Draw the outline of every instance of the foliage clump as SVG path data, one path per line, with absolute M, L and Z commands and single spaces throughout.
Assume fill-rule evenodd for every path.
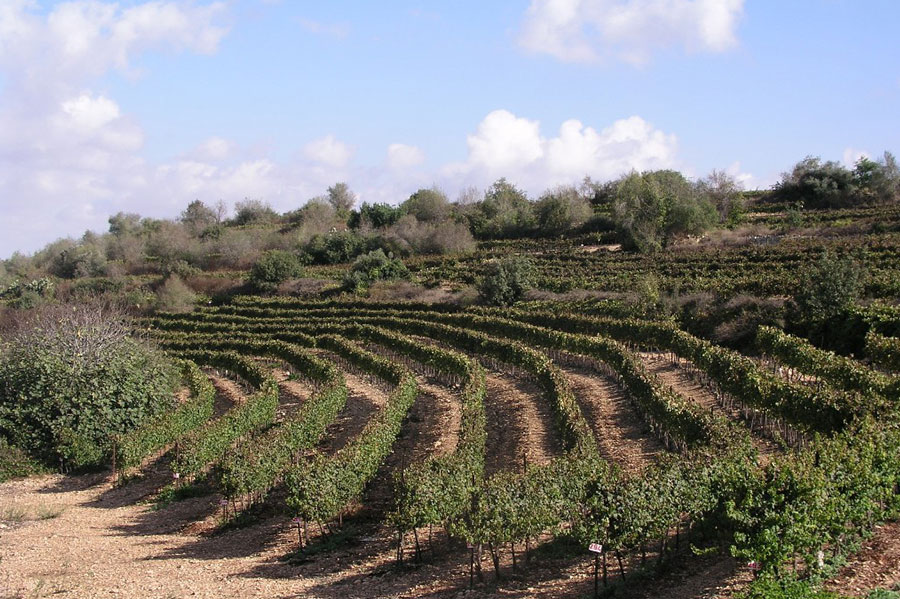
M 262 291 L 272 291 L 281 283 L 287 280 L 300 277 L 303 272 L 303 266 L 298 256 L 291 252 L 283 250 L 270 250 L 254 263 L 249 276 L 249 282 L 256 288 Z
M 479 297 L 486 304 L 498 306 L 508 306 L 521 299 L 524 295 L 534 284 L 534 266 L 528 258 L 522 257 L 510 257 L 490 264 L 484 276 L 478 285 Z
M 409 278 L 409 271 L 400 259 L 387 254 L 380 248 L 358 257 L 344 278 L 344 288 L 349 291 L 356 292 L 362 292 L 368 289 L 374 282 L 404 279 Z
M 110 452 L 114 437 L 135 428 L 148 418 L 171 406 L 177 375 L 169 361 L 160 353 L 132 337 L 125 317 L 114 309 L 80 305 L 47 308 L 34 314 L 6 339 L 0 357 L 0 435 L 10 443 L 46 463 L 68 467 L 79 467 L 98 463 Z

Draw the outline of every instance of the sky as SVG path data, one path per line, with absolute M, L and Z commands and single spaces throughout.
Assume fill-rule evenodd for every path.
M 174 219 L 195 198 L 211 204 L 258 198 L 280 211 L 296 209 L 337 181 L 346 181 L 361 201 L 397 204 L 418 188 L 438 185 L 452 198 L 471 185 L 483 190 L 503 176 L 535 197 L 553 186 L 580 182 L 585 175 L 604 182 L 630 170 L 675 168 L 694 178 L 724 169 L 750 189 L 767 187 L 808 154 L 852 165 L 859 156 L 900 150 L 900 50 L 896 40 L 900 3 L 894 0 L 626 0 L 384 1 L 231 0 L 75 1 L 0 0 L 0 257 L 33 252 L 57 238 L 108 230 L 107 217 L 121 211 Z

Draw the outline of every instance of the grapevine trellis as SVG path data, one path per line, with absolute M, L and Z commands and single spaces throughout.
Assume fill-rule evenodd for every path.
M 603 546 L 604 574 L 608 553 L 621 565 L 624 555 L 645 555 L 648 547 L 658 547 L 661 558 L 694 523 L 731 541 L 737 554 L 749 556 L 776 570 L 788 556 L 803 555 L 871 520 L 871 514 L 896 509 L 895 486 L 871 481 L 900 481 L 897 466 L 871 457 L 862 446 L 876 438 L 881 452 L 898 443 L 896 429 L 871 417 L 889 422 L 896 409 L 896 378 L 846 358 L 828 356 L 776 331 L 763 329 L 759 343 L 772 359 L 819 378 L 816 388 L 785 378 L 755 360 L 685 333 L 670 323 L 606 314 L 579 315 L 547 305 L 537 310 L 462 309 L 456 306 L 381 302 L 237 298 L 230 304 L 185 315 L 161 314 L 143 323 L 160 345 L 183 359 L 193 398 L 157 422 L 118 442 L 120 467 L 136 468 L 145 455 L 176 442 L 180 452 L 173 466 L 186 480 L 207 472 L 236 509 L 262 500 L 276 485 L 285 488 L 284 510 L 297 520 L 301 547 L 311 542 L 312 530 L 333 531 L 366 497 L 366 490 L 390 453 L 418 393 L 417 376 L 426 376 L 452 388 L 460 403 L 461 423 L 453 452 L 406 465 L 394 472 L 392 502 L 385 523 L 397 531 L 399 559 L 407 536 L 412 535 L 419 556 L 420 532 L 438 527 L 448 535 L 468 542 L 479 569 L 483 550 L 489 554 L 499 577 L 502 551 L 514 557 L 549 536 L 565 535 Z M 751 486 L 782 484 L 774 471 L 760 469 L 750 436 L 759 428 L 778 431 L 794 448 L 778 458 L 779 468 L 793 468 L 838 494 L 819 470 L 847 468 L 847 463 L 822 458 L 823 452 L 838 447 L 866 463 L 868 511 L 819 514 L 808 530 L 828 531 L 823 538 L 802 537 L 775 550 L 764 542 L 766 521 L 760 514 L 775 507 L 749 502 Z M 481 362 L 532 380 L 551 409 L 563 452 L 547 463 L 485 476 L 486 388 Z M 637 476 L 602 458 L 592 429 L 558 364 L 585 366 L 618 385 L 649 428 L 669 450 Z M 347 445 L 329 455 L 314 449 L 345 404 L 348 391 L 341 372 L 360 372 L 388 390 L 388 401 Z M 747 422 L 729 419 L 727 410 L 710 410 L 661 383 L 645 366 L 638 351 L 658 350 L 709 388 L 724 407 L 741 412 Z M 247 401 L 210 422 L 211 390 L 191 361 L 231 368 L 255 387 Z M 251 356 L 278 358 L 310 383 L 314 393 L 298 410 L 282 420 L 274 419 L 279 390 L 273 379 Z

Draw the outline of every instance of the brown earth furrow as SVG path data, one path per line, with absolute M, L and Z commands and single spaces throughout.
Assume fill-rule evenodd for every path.
M 900 522 L 891 522 L 874 528 L 872 537 L 863 542 L 861 550 L 849 558 L 847 565 L 842 568 L 837 576 L 826 584 L 826 588 L 843 596 L 866 597 L 875 589 L 900 590 Z
M 743 422 L 739 410 L 727 408 L 721 405 L 711 390 L 693 378 L 685 368 L 671 362 L 664 354 L 653 352 L 644 352 L 640 355 L 647 369 L 663 383 L 684 397 L 696 402 L 707 409 L 721 413 L 732 421 Z M 772 455 L 783 452 L 782 448 L 771 439 L 755 431 L 751 431 L 751 439 L 761 457 L 767 458 Z
M 359 434 L 376 412 L 385 407 L 389 393 L 363 376 L 342 368 L 348 391 L 346 405 L 335 420 L 327 427 L 324 439 L 318 446 L 317 450 L 328 455 L 334 454 Z M 341 361 L 335 359 L 334 355 L 328 352 L 317 351 L 318 356 L 334 362 L 341 368 Z
M 665 450 L 661 443 L 654 437 L 644 421 L 636 412 L 622 390 L 613 382 L 598 374 L 585 369 L 570 366 L 562 367 L 585 417 L 593 429 L 601 455 L 606 459 L 618 464 L 627 472 L 638 472 L 651 463 L 657 455 Z
M 521 470 L 525 464 L 543 465 L 549 463 L 553 458 L 562 454 L 562 448 L 555 430 L 553 415 L 539 388 L 532 382 L 503 373 L 489 372 L 486 377 L 486 391 L 485 406 L 487 429 L 485 471 L 488 476 L 500 471 L 511 470 Z

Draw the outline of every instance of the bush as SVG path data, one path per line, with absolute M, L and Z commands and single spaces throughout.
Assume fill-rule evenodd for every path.
M 289 279 L 301 277 L 303 273 L 303 268 L 298 256 L 291 252 L 280 250 L 270 250 L 264 254 L 252 267 L 249 277 L 249 282 L 259 290 L 269 291 L 273 290 L 281 283 Z
M 695 187 L 677 171 L 663 170 L 643 173 L 634 172 L 622 178 L 616 188 L 612 209 L 612 216 L 626 247 L 644 252 L 658 251 L 678 236 L 703 233 L 718 220 L 716 209 L 707 197 L 699 193 Z
M 0 357 L 0 432 L 10 443 L 49 464 L 78 467 L 101 462 L 111 448 L 114 435 L 123 434 L 171 405 L 177 374 L 168 360 L 161 354 L 131 337 L 129 326 L 123 315 L 115 310 L 83 305 L 79 306 L 59 306 L 37 312 L 10 336 Z
M 383 250 L 379 248 L 357 258 L 350 270 L 344 277 L 344 288 L 349 291 L 358 292 L 364 291 L 375 281 L 405 279 L 409 277 L 409 272 L 401 260 L 390 255 L 385 254 Z
M 336 264 L 349 262 L 364 252 L 366 248 L 366 239 L 357 233 L 350 231 L 328 233 L 327 235 L 317 235 L 310 240 L 305 249 L 315 264 Z
M 537 203 L 535 208 L 540 235 L 549 236 L 555 236 L 562 235 L 584 224 L 592 215 L 593 211 L 590 203 L 573 187 L 559 187 L 544 194 Z
M 533 285 L 534 268 L 530 260 L 520 257 L 510 257 L 490 264 L 485 275 L 481 280 L 478 286 L 479 297 L 483 303 L 499 306 L 508 306 L 521 299 L 524 295 Z
M 737 599 L 840 599 L 840 595 L 817 588 L 814 584 L 809 581 L 799 580 L 791 578 L 782 580 L 778 580 L 770 577 L 764 577 L 755 581 L 748 590 L 738 594 Z
M 4 482 L 13 478 L 23 477 L 42 472 L 42 467 L 23 451 L 18 448 L 10 446 L 4 438 L 0 437 L 0 483 Z
M 180 313 L 190 312 L 193 308 L 197 298 L 196 294 L 190 289 L 178 275 L 173 274 L 168 277 L 160 288 L 156 291 L 157 301 L 157 308 L 164 311 Z
M 278 215 L 269 204 L 260 200 L 252 199 L 246 199 L 235 204 L 235 215 L 231 222 L 235 225 L 240 226 L 272 223 L 278 219 Z

